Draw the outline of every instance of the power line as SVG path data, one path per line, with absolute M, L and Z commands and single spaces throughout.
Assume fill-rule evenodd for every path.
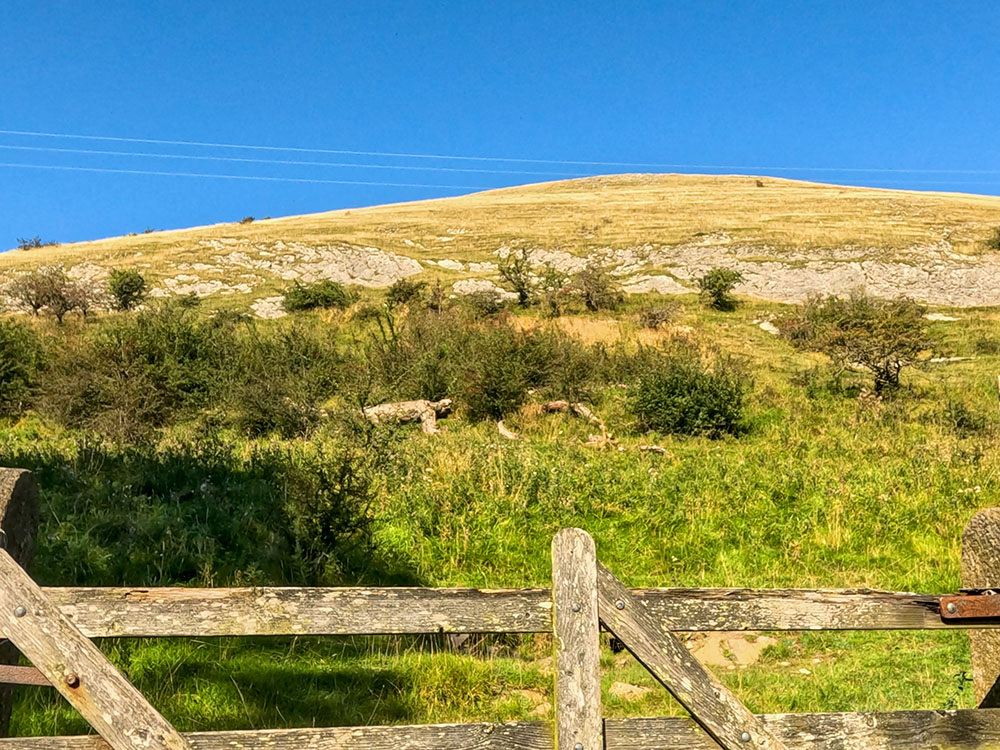
M 864 167 L 766 166 L 703 164 L 678 164 L 544 159 L 415 153 L 312 148 L 194 141 L 104 136 L 36 131 L 0 129 L 0 134 L 9 135 L 165 145 L 241 149 L 267 151 L 372 156 L 398 158 L 498 162 L 610 167 L 629 167 L 663 169 L 694 169 L 802 172 L 949 174 L 1000 174 L 1000 170 L 871 168 Z
M 374 186 L 466 190 L 492 190 L 497 186 L 452 185 L 386 182 L 280 177 L 238 175 L 123 169 L 50 165 L 40 165 L 17 163 L 0 162 L 0 167 L 24 168 L 28 169 L 72 171 L 108 173 L 201 178 L 259 181 Z
M 389 165 L 343 162 L 331 162 L 252 158 L 158 153 L 66 148 L 0 144 L 0 149 L 36 152 L 118 156 L 244 163 L 350 168 L 420 171 L 431 171 L 457 173 L 504 174 L 517 175 L 577 177 L 592 176 L 592 173 L 581 173 L 466 168 L 427 166 Z

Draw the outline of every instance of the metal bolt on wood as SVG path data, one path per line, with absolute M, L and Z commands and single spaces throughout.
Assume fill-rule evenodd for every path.
M 742 742 L 749 742 L 751 739 L 751 735 L 747 732 L 743 732 L 740 738 Z
M 622 600 L 617 600 L 615 603 L 616 608 L 619 610 L 624 610 L 625 606 L 625 602 Z
M 574 746 L 574 750 L 584 750 L 584 747 L 582 743 L 576 743 Z
M 77 688 L 80 684 L 80 680 L 79 676 L 75 673 L 71 673 L 65 676 L 65 681 L 66 685 L 71 688 Z
M 952 602 L 948 604 L 946 608 L 948 612 L 953 614 L 957 612 L 957 605 L 953 602 Z
M 581 605 L 577 603 L 572 605 L 572 611 L 575 613 L 579 613 L 581 610 Z
M 26 615 L 27 611 L 24 606 L 17 606 L 14 610 L 14 616 L 20 618 Z

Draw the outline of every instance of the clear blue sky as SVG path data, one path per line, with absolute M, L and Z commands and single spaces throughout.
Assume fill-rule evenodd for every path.
M 153 0 L 100 3 L 0 0 L 0 130 L 335 150 L 701 166 L 651 167 L 437 159 L 206 147 L 0 134 L 0 146 L 174 154 L 231 158 L 560 173 L 670 171 L 767 174 L 833 182 L 1000 194 L 1000 4 L 993 0 L 953 2 L 916 0 L 716 2 L 375 2 L 201 2 Z M 507 174 L 217 161 L 0 148 L 0 162 L 105 169 L 460 186 L 468 189 L 245 180 L 0 167 L 0 249 L 27 235 L 64 242 L 137 231 L 457 194 L 471 189 L 556 179 L 558 174 Z M 850 172 L 845 168 L 948 171 Z

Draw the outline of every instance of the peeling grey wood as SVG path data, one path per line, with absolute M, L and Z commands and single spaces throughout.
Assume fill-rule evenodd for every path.
M 601 703 L 600 648 L 600 628 L 598 610 L 596 549 L 593 539 L 582 529 L 563 529 L 556 534 L 552 543 L 552 565 L 556 686 L 556 726 L 557 750 L 604 750 Z
M 503 590 L 404 588 L 313 588 L 265 587 L 226 589 L 162 588 L 46 588 L 42 590 L 87 636 L 216 636 L 458 633 L 493 632 L 532 633 L 551 632 L 551 593 L 548 589 Z
M 996 750 L 1000 745 L 1000 710 L 982 709 L 955 711 L 912 711 L 812 714 L 771 714 L 758 717 L 765 726 L 794 750 Z M 480 723 L 452 725 L 388 726 L 204 732 L 183 734 L 195 750 L 555 750 L 550 725 L 546 722 L 518 722 L 503 724 Z M 605 719 L 606 750 L 718 750 L 718 745 L 689 718 L 669 718 Z M 68 737 L 32 737 L 0 739 L 0 750 L 108 750 L 98 736 Z
M 99 649 L 89 640 L 48 600 L 40 589 L 6 551 L 0 549 L 0 620 L 8 637 L 80 713 L 114 750 L 185 750 L 190 746 L 176 731 L 115 668 Z
M 785 745 L 764 726 L 737 698 L 697 661 L 675 635 L 665 628 L 661 620 L 649 613 L 644 605 L 603 565 L 598 564 L 598 592 L 600 619 L 626 647 L 650 672 L 691 714 L 695 722 L 726 750 L 748 747 L 764 750 L 786 750 Z
M 276 587 L 219 589 L 175 588 L 55 588 L 42 588 L 48 598 L 89 637 L 386 634 L 506 632 L 519 633 L 552 633 L 551 590 L 542 588 L 495 590 L 406 588 L 310 588 Z M 938 595 L 851 590 L 631 589 L 653 615 L 673 632 L 821 630 L 961 629 L 968 626 L 947 624 L 941 620 Z
M 1000 596 L 1000 508 L 991 508 L 979 512 L 970 520 L 963 533 L 962 541 L 961 574 L 963 587 L 971 589 L 995 589 Z M 976 699 L 982 707 L 1000 707 L 1000 632 L 993 630 L 969 630 L 973 674 L 973 683 Z
M 24 569 L 30 568 L 39 520 L 39 496 L 38 487 L 31 472 L 20 469 L 0 468 L 0 526 L 4 546 L 12 558 Z M 0 737 L 7 736 L 13 696 L 13 686 L 0 684 Z M 13 644 L 8 641 L 0 644 L 0 664 L 17 665 L 19 661 L 19 652 Z

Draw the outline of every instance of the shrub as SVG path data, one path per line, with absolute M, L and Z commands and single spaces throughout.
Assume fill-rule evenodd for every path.
M 255 221 L 255 217 L 251 216 L 245 216 L 244 218 L 240 220 L 239 224 L 250 224 L 254 222 Z
M 483 319 L 497 316 L 506 309 L 506 303 L 501 292 L 496 289 L 480 289 L 467 294 L 464 298 L 465 303 L 477 319 Z
M 108 290 L 111 296 L 113 306 L 117 309 L 123 311 L 131 310 L 141 304 L 145 297 L 147 290 L 147 284 L 143 275 L 135 269 L 114 269 L 111 274 L 108 283 Z
M 510 290 L 518 295 L 518 305 L 527 306 L 534 300 L 537 290 L 536 280 L 531 270 L 530 255 L 529 251 L 523 247 L 517 250 L 510 250 L 505 257 L 501 258 L 498 264 L 498 270 L 500 277 Z
M 645 328 L 657 330 L 669 324 L 677 315 L 679 311 L 679 305 L 675 304 L 669 305 L 669 304 L 645 308 L 639 312 L 639 322 Z
M 703 300 L 712 308 L 722 311 L 730 311 L 736 308 L 737 301 L 731 294 L 733 288 L 743 280 L 742 274 L 734 269 L 722 268 L 713 268 L 697 280 Z
M 44 409 L 70 425 L 99 430 L 124 439 L 134 439 L 167 422 L 182 408 L 203 406 L 213 402 L 213 395 L 228 392 L 229 379 L 241 376 L 233 361 L 234 338 L 231 332 L 211 320 L 199 320 L 193 312 L 172 300 L 154 309 L 131 316 L 116 318 L 90 332 L 82 342 L 50 372 L 43 403 Z
M 986 245 L 987 249 L 996 252 L 1000 252 L 1000 227 L 996 227 L 985 241 L 984 244 Z
M 952 397 L 948 397 L 942 406 L 940 416 L 943 423 L 959 438 L 966 438 L 974 434 L 983 432 L 989 423 L 984 415 L 973 410 L 962 400 Z
M 22 250 L 36 249 L 37 248 L 56 245 L 57 243 L 49 241 L 44 241 L 37 235 L 31 238 L 17 238 L 17 249 Z
M 303 284 L 297 281 L 285 292 L 283 305 L 285 310 L 290 312 L 321 308 L 335 308 L 342 309 L 348 307 L 352 301 L 351 296 L 341 284 L 328 280 L 323 280 L 310 284 Z
M 284 326 L 259 330 L 252 323 L 241 328 L 236 340 L 236 368 L 239 373 L 230 388 L 225 400 L 235 410 L 234 424 L 248 436 L 260 436 L 273 433 L 286 437 L 305 436 L 323 420 L 324 412 L 317 406 L 338 391 L 340 372 L 344 369 L 345 359 L 336 343 L 337 332 L 326 327 Z
M 399 279 L 390 286 L 386 293 L 386 300 L 389 305 L 407 305 L 420 302 L 424 296 L 427 285 L 424 281 L 413 281 L 404 278 Z
M 606 269 L 595 265 L 588 265 L 585 269 L 576 274 L 572 283 L 573 290 L 580 294 L 583 299 L 586 309 L 590 311 L 613 310 L 620 306 L 624 299 L 624 295 L 619 284 Z
M 746 431 L 745 409 L 752 382 L 739 363 L 729 358 L 718 358 L 712 367 L 706 366 L 696 355 L 680 351 L 661 351 L 650 354 L 647 349 L 638 381 L 630 393 L 628 407 L 641 429 L 684 435 L 700 435 L 717 439 L 727 434 L 738 435 Z
M 779 320 L 779 330 L 798 348 L 821 352 L 830 357 L 839 374 L 851 366 L 860 366 L 873 373 L 875 394 L 898 387 L 901 370 L 917 363 L 922 352 L 932 347 L 934 342 L 928 336 L 923 306 L 907 298 L 883 300 L 859 291 L 846 298 L 833 296 L 809 298 L 800 312 Z
M 42 356 L 41 344 L 36 334 L 30 327 L 12 320 L 0 319 L 0 416 L 11 416 L 22 412 L 36 384 Z

